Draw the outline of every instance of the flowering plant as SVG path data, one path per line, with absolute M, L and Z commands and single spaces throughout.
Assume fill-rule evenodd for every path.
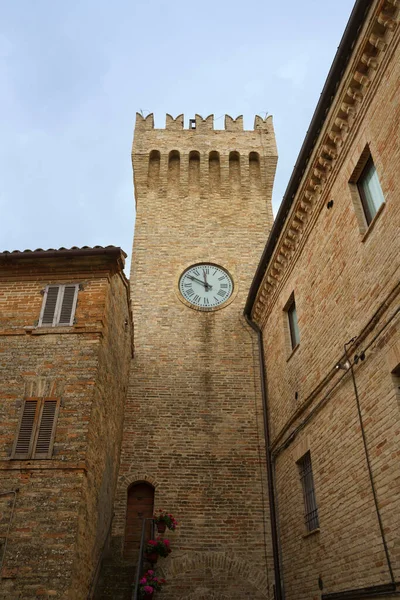
M 155 591 L 161 591 L 162 585 L 166 583 L 166 579 L 158 578 L 153 570 L 148 570 L 139 581 L 139 595 L 142 599 L 147 595 L 151 595 Z
M 162 539 L 158 537 L 154 540 L 149 540 L 146 545 L 145 550 L 145 554 L 151 554 L 155 553 L 160 556 L 165 557 L 171 552 L 170 543 L 168 539 Z
M 154 520 L 156 523 L 163 522 L 165 523 L 169 530 L 175 530 L 178 524 L 178 521 L 176 520 L 172 514 L 167 513 L 167 512 L 160 509 L 158 513 L 153 516 Z

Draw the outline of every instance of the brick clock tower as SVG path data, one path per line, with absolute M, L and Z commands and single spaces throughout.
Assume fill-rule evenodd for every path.
M 136 564 L 140 519 L 160 508 L 170 511 L 179 521 L 179 528 L 169 536 L 173 553 L 157 565 L 160 574 L 169 581 L 162 594 L 164 600 L 235 600 L 272 598 L 273 572 L 269 522 L 262 407 L 256 337 L 242 316 L 248 290 L 272 224 L 271 194 L 277 159 L 272 119 L 256 117 L 253 131 L 243 131 L 243 119 L 225 116 L 225 130 L 213 129 L 213 116 L 191 119 L 189 129 L 184 129 L 183 114 L 174 119 L 167 114 L 166 129 L 154 129 L 153 114 L 144 118 L 138 113 L 132 154 L 137 212 L 131 275 L 135 336 L 135 350 L 126 407 L 119 480 L 112 537 L 113 553 L 126 566 Z M 109 597 L 118 598 L 117 590 Z

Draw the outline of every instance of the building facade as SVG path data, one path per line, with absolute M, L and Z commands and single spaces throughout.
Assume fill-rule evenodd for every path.
M 288 600 L 398 597 L 400 574 L 400 426 L 400 379 L 399 278 L 400 256 L 400 66 L 398 8 L 394 2 L 357 3 L 334 64 L 252 286 L 246 311 L 262 332 L 266 375 L 270 433 L 269 447 L 274 470 L 281 563 L 282 596 Z
M 124 255 L 118 247 L 0 253 L 0 322 L 1 434 L 0 457 L 1 480 L 0 499 L 1 578 L 0 597 L 9 600 L 28 598 L 62 598 L 76 600 L 88 597 L 96 571 L 98 558 L 110 528 L 118 467 L 128 370 L 132 356 L 132 324 L 127 281 L 123 274 Z

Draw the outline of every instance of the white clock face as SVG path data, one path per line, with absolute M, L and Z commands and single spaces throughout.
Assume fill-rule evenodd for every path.
M 229 274 L 222 268 L 209 263 L 195 265 L 188 268 L 182 275 L 179 282 L 179 288 L 182 295 L 191 305 L 201 310 L 209 310 L 219 306 L 227 301 L 233 293 L 233 283 Z

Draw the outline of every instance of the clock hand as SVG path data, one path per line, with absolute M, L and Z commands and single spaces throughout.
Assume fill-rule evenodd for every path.
M 212 288 L 211 284 L 205 283 L 199 279 L 190 275 L 187 275 L 188 278 L 193 280 L 199 283 L 204 286 L 206 290 L 211 290 Z
M 205 269 L 203 269 L 203 273 L 204 281 L 207 287 L 209 286 L 208 282 L 207 281 L 206 273 Z

